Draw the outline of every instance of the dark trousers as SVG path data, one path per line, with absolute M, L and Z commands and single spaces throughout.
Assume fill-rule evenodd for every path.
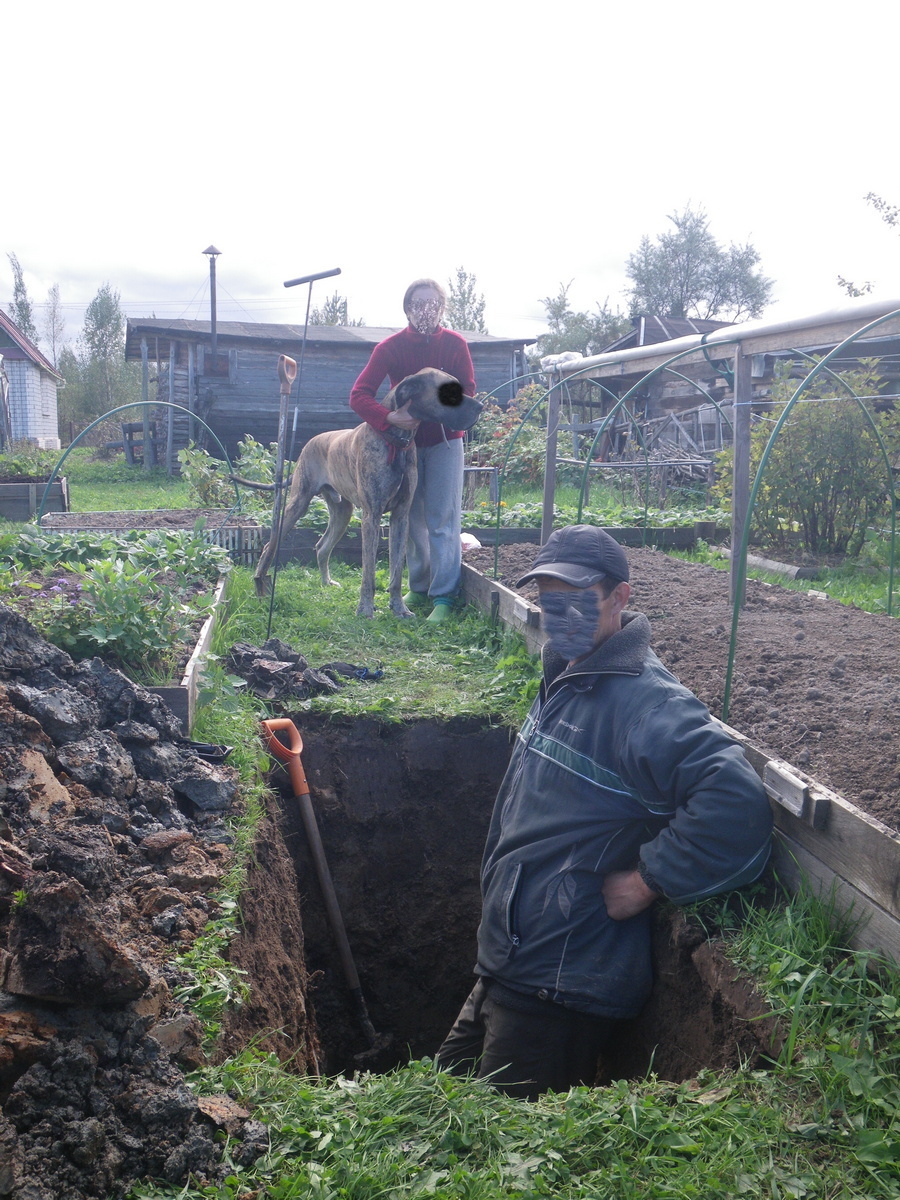
M 532 1100 L 545 1091 L 567 1092 L 573 1086 L 594 1084 L 599 1055 L 621 1022 L 578 1012 L 556 1003 L 519 995 L 480 977 L 436 1056 L 436 1066 L 456 1074 L 474 1073 L 478 1078 L 489 1078 L 493 1085 L 510 1096 Z

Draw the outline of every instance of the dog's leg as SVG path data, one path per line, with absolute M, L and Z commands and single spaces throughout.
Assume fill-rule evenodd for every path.
M 316 556 L 323 584 L 327 586 L 341 586 L 330 576 L 329 562 L 332 551 L 346 530 L 353 513 L 353 503 L 341 496 L 330 484 L 319 490 L 329 508 L 329 520 L 325 532 L 316 544 Z
M 409 522 L 409 502 L 396 507 L 391 514 L 389 529 L 389 585 L 390 609 L 397 617 L 410 618 L 415 615 L 405 604 L 403 598 L 402 579 L 406 553 Z
M 357 615 L 369 618 L 374 616 L 375 575 L 381 513 L 367 507 L 362 509 L 361 526 L 362 579 Z
M 292 530 L 296 523 L 306 512 L 315 493 L 301 487 L 298 464 L 293 476 L 289 495 L 281 521 L 281 537 L 283 538 Z M 275 552 L 277 531 L 273 530 L 271 538 L 263 548 L 254 573 L 254 583 L 257 596 L 262 598 L 269 594 L 270 583 L 267 573 Z

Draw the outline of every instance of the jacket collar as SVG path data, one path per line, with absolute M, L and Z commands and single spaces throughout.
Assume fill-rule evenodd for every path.
M 642 613 L 622 612 L 622 628 L 611 636 L 588 656 L 572 667 L 546 643 L 542 652 L 542 659 L 545 687 L 560 678 L 606 673 L 639 674 L 643 671 L 647 651 L 650 645 L 651 627 L 648 618 Z

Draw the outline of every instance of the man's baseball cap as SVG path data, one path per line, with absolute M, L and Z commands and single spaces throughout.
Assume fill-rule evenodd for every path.
M 620 582 L 629 580 L 629 568 L 625 554 L 620 545 L 605 530 L 589 525 L 573 525 L 554 531 L 539 551 L 530 570 L 516 582 L 516 587 L 541 576 L 555 578 L 579 588 L 587 588 L 608 577 Z

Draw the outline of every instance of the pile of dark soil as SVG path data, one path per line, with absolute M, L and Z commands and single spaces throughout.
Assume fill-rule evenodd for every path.
M 900 620 L 749 579 L 740 621 L 728 722 L 766 752 L 795 766 L 799 774 L 819 782 L 895 830 L 900 830 L 900 738 L 896 729 L 900 698 Z M 655 549 L 634 548 L 627 551 L 631 569 L 632 609 L 648 614 L 653 630 L 653 647 L 666 666 L 707 704 L 713 714 L 721 717 L 732 623 L 728 572 L 674 559 Z M 499 580 L 510 588 L 530 568 L 537 548 L 521 544 L 499 547 Z M 466 562 L 493 578 L 495 550 L 485 548 L 466 554 Z M 520 594 L 537 603 L 537 588 L 532 582 Z
M 21 1200 L 120 1196 L 133 1178 L 149 1175 L 181 1183 L 190 1173 L 215 1180 L 220 1150 L 214 1136 L 223 1109 L 201 1104 L 185 1085 L 184 1072 L 204 1062 L 199 1024 L 173 996 L 178 986 L 189 981 L 174 964 L 175 955 L 190 946 L 218 908 L 209 896 L 232 861 L 224 818 L 236 801 L 236 775 L 229 767 L 206 764 L 182 738 L 179 722 L 163 703 L 97 658 L 78 664 L 39 637 L 24 618 L 0 605 L 0 1152 L 0 1196 Z M 242 1154 L 256 1154 L 258 1128 L 227 1111 Z

